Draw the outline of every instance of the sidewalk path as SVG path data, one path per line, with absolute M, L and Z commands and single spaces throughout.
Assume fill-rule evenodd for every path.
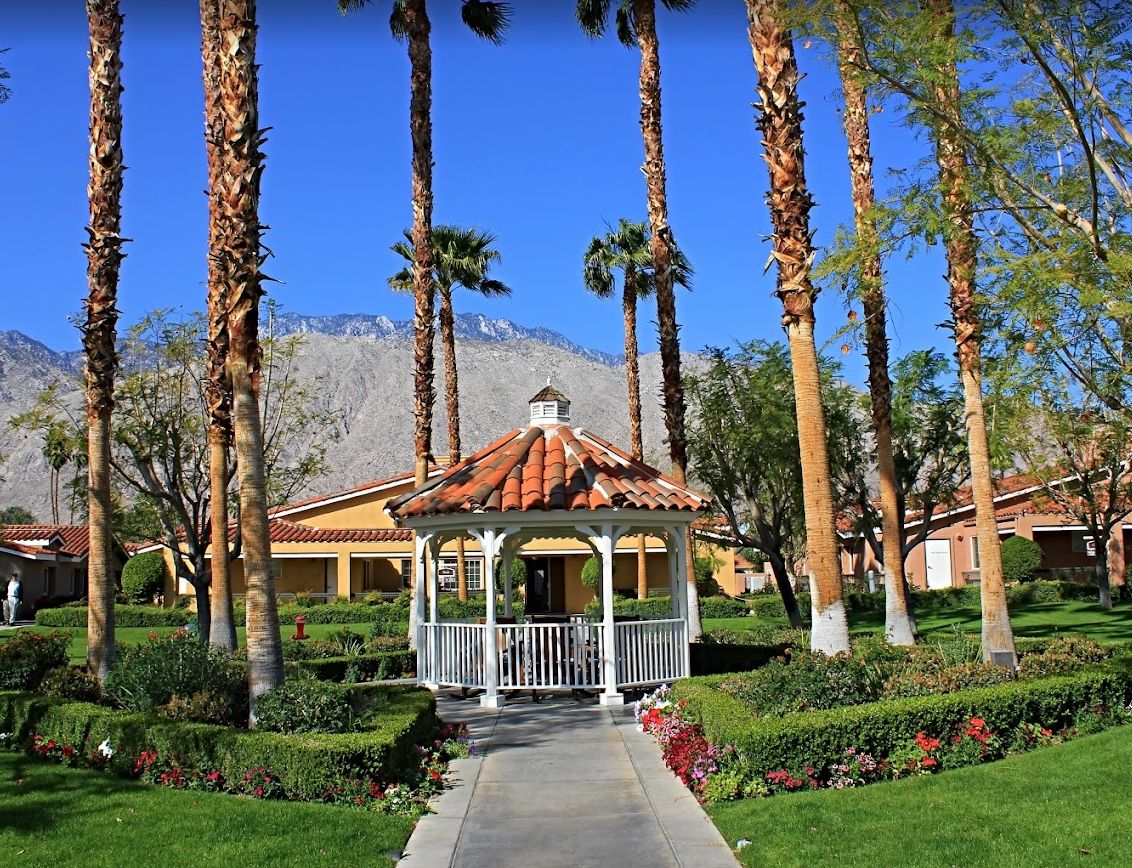
M 652 868 L 734 868 L 738 865 L 724 840 L 691 794 L 661 762 L 658 749 L 650 736 L 637 732 L 630 707 L 611 709 L 565 697 L 547 697 L 535 705 L 527 695 L 513 699 L 500 711 L 481 709 L 475 699 L 462 701 L 440 693 L 437 710 L 445 721 L 467 721 L 480 755 L 452 763 L 455 786 L 440 796 L 435 814 L 424 816 L 407 845 L 403 864 L 407 868 L 475 868 L 479 866 L 561 868 L 648 866 Z

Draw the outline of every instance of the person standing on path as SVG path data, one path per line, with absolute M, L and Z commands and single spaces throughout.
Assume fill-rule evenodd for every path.
M 19 607 L 22 600 L 22 584 L 18 572 L 13 572 L 7 588 L 7 622 L 10 624 L 15 624 L 18 614 Z

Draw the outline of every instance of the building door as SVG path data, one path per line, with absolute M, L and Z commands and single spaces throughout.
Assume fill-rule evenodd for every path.
M 525 612 L 529 614 L 545 613 L 551 611 L 550 563 L 548 558 L 524 558 L 527 571 L 525 590 Z
M 936 540 L 925 540 L 926 570 L 927 588 L 932 589 L 952 587 L 952 577 L 951 545 L 948 539 Z

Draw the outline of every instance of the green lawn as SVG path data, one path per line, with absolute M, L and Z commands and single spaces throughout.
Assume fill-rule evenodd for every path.
M 1047 637 L 1057 633 L 1083 633 L 1103 642 L 1132 641 L 1132 605 L 1126 602 L 1116 604 L 1112 611 L 1106 612 L 1090 601 L 1068 601 L 1051 603 L 1019 603 L 1010 607 L 1011 622 L 1016 636 Z M 963 632 L 976 633 L 980 631 L 980 608 L 976 605 L 952 607 L 944 611 L 922 612 L 916 616 L 921 633 L 949 632 L 956 624 Z M 786 619 L 772 621 L 745 617 L 703 620 L 705 630 L 719 629 L 740 630 L 767 624 L 786 626 Z M 850 628 L 855 632 L 883 632 L 884 612 L 857 612 L 850 614 Z
M 201 866 L 333 864 L 394 865 L 389 853 L 401 851 L 411 831 L 412 820 L 320 804 L 257 801 L 225 795 L 150 788 L 101 773 L 65 768 L 0 749 L 0 848 L 7 864 L 109 866 L 161 866 L 188 864 Z
M 86 637 L 85 628 L 54 628 L 31 626 L 23 629 L 39 632 L 50 632 L 54 629 L 65 630 L 72 634 L 69 649 L 69 653 L 72 663 L 80 664 L 86 661 Z M 118 627 L 115 632 L 117 644 L 138 644 L 144 642 L 151 632 L 161 635 L 167 635 L 179 628 L 173 627 Z M 321 638 L 344 627 L 348 627 L 354 631 L 368 638 L 371 624 L 309 624 L 305 626 L 305 633 L 314 638 Z M 296 628 L 291 624 L 280 627 L 281 635 L 286 638 L 294 634 Z M 245 640 L 245 628 L 237 627 L 237 640 L 242 647 Z
M 739 853 L 744 866 L 809 866 L 823 864 L 874 866 L 1003 866 L 1128 865 L 1132 832 L 1132 776 L 1126 772 L 1132 763 L 1132 726 L 1123 726 L 1095 736 L 978 767 L 844 791 L 830 790 L 731 803 L 713 807 L 709 812 L 732 848 L 741 837 L 753 842 Z

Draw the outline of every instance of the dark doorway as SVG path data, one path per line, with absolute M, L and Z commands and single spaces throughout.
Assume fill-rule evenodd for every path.
M 527 571 L 525 591 L 525 613 L 530 614 L 546 613 L 551 611 L 550 576 L 549 558 L 524 558 Z

